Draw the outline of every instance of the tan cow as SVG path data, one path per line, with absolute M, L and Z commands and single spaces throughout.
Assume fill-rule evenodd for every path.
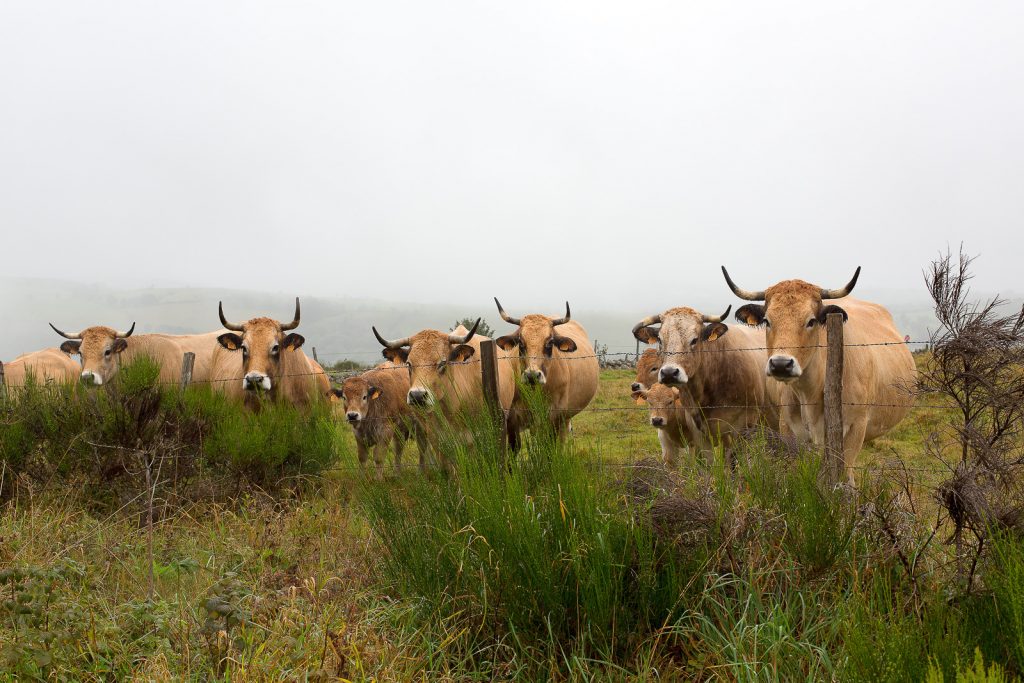
M 702 443 L 703 439 L 698 423 L 699 414 L 690 397 L 682 393 L 678 387 L 656 383 L 648 388 L 641 388 L 633 392 L 633 397 L 639 401 L 646 401 L 649 406 L 649 418 L 651 426 L 658 430 L 659 441 L 662 448 L 662 458 L 666 465 L 673 467 L 677 466 L 679 454 L 690 446 Z
M 21 355 L 12 361 L 3 365 L 4 373 L 4 385 L 12 387 L 22 387 L 26 384 L 28 376 L 32 376 L 37 385 L 64 384 L 75 381 L 79 378 L 81 371 L 81 366 L 58 348 L 50 348 Z
M 410 388 L 407 395 L 407 403 L 415 408 L 421 425 L 427 428 L 432 444 L 439 453 L 443 465 L 447 468 L 451 466 L 445 454 L 436 448 L 439 434 L 436 421 L 425 412 L 432 407 L 437 407 L 446 427 L 454 427 L 458 435 L 468 442 L 472 435 L 464 426 L 463 417 L 472 418 L 481 414 L 484 406 L 480 358 L 480 345 L 486 338 L 475 334 L 480 322 L 479 318 L 471 331 L 460 325 L 451 333 L 428 329 L 406 338 L 391 340 L 383 338 L 376 329 L 372 328 L 374 335 L 384 348 L 383 356 L 392 362 L 406 367 L 410 378 Z M 511 363 L 506 352 L 498 348 L 497 353 L 499 401 L 504 412 L 511 406 L 515 390 Z
M 79 355 L 81 359 L 80 377 L 83 383 L 99 386 L 110 381 L 117 373 L 121 365 L 141 357 L 148 357 L 160 365 L 159 382 L 167 384 L 179 384 L 181 377 L 183 357 L 187 351 L 195 354 L 192 382 L 206 382 L 209 378 L 213 352 L 216 346 L 217 332 L 195 335 L 148 334 L 133 336 L 135 324 L 125 333 L 105 326 L 94 326 L 75 333 L 66 333 L 50 324 L 51 328 L 66 340 L 59 349 L 69 356 Z
M 658 383 L 658 377 L 661 364 L 661 357 L 659 353 L 656 349 L 646 349 L 637 361 L 637 372 L 635 381 L 631 384 L 631 392 L 645 391 Z M 643 397 L 638 397 L 634 395 L 634 399 Z
M 720 316 L 708 316 L 688 307 L 677 307 L 641 320 L 633 327 L 633 334 L 639 341 L 649 344 L 660 343 L 661 361 L 658 376 L 659 383 L 680 389 L 684 402 L 692 405 L 696 431 L 691 435 L 700 437 L 694 445 L 706 454 L 717 442 L 729 448 L 737 432 L 764 423 L 776 429 L 779 421 L 775 395 L 767 390 L 763 369 L 766 358 L 764 332 L 741 326 L 732 329 L 722 322 L 731 308 Z
M 764 305 L 746 304 L 736 312 L 736 319 L 752 326 L 764 326 L 769 356 L 762 367 L 762 373 L 786 386 L 796 400 L 783 408 L 783 418 L 799 439 L 820 445 L 824 443 L 823 403 L 827 337 L 824 324 L 829 313 L 841 313 L 844 319 L 843 418 L 843 455 L 849 480 L 853 483 L 853 467 L 864 442 L 885 434 L 900 422 L 912 406 L 911 389 L 915 383 L 916 369 L 912 356 L 888 311 L 880 305 L 848 297 L 860 276 L 859 266 L 849 284 L 838 290 L 820 288 L 801 280 L 785 280 L 763 291 L 749 291 L 738 288 L 722 266 L 726 281 L 736 296 L 749 301 L 763 301 Z
M 495 303 L 503 320 L 519 327 L 514 333 L 498 338 L 495 343 L 506 352 L 519 352 L 514 368 L 524 384 L 539 387 L 544 396 L 548 411 L 547 419 L 557 436 L 564 437 L 572 417 L 586 408 L 596 395 L 599 382 L 599 363 L 586 331 L 578 322 L 572 320 L 568 303 L 564 317 L 554 318 L 539 314 L 529 314 L 518 319 L 509 316 L 495 297 Z M 530 406 L 523 393 L 523 388 L 519 388 L 509 414 L 508 423 L 509 446 L 515 451 L 519 445 L 519 431 L 528 427 L 531 416 Z
M 250 407 L 257 407 L 262 397 L 304 407 L 325 399 L 330 389 L 329 380 L 320 365 L 307 357 L 301 349 L 305 340 L 301 335 L 290 332 L 298 326 L 300 321 L 300 303 L 296 297 L 293 322 L 285 324 L 262 316 L 240 324 L 231 323 L 224 316 L 222 304 L 219 304 L 219 316 L 222 324 L 229 332 L 218 335 L 212 361 L 211 381 L 215 389 L 242 400 Z
M 402 453 L 405 443 L 411 435 L 419 435 L 411 409 L 407 402 L 407 396 L 410 385 L 409 374 L 406 368 L 387 363 L 359 375 L 345 379 L 341 387 L 331 389 L 331 398 L 335 414 L 343 416 L 353 430 L 355 436 L 360 466 L 364 468 L 372 450 L 378 477 L 382 478 L 385 453 L 389 442 L 394 449 L 394 466 L 396 474 L 400 473 Z M 425 470 L 426 446 L 420 441 L 420 470 Z

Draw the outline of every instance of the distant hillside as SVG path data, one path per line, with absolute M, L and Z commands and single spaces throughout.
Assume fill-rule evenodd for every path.
M 137 321 L 136 332 L 192 333 L 218 329 L 217 302 L 223 299 L 226 313 L 232 320 L 244 320 L 261 314 L 288 320 L 293 310 L 293 295 L 249 291 L 190 288 L 158 288 L 126 289 L 42 279 L 0 278 L 0 358 L 9 360 L 20 353 L 59 344 L 59 337 L 46 325 L 49 321 L 66 330 L 101 324 L 124 328 Z M 499 318 L 487 293 L 482 293 L 478 306 L 440 304 L 428 305 L 362 299 L 330 298 L 301 295 L 302 321 L 300 330 L 307 340 L 307 348 L 316 347 L 319 357 L 327 363 L 343 358 L 368 361 L 378 358 L 381 351 L 370 330 L 373 324 L 386 336 L 403 336 L 427 327 L 448 329 L 458 318 L 481 315 L 501 334 L 512 329 Z M 636 320 L 659 309 L 640 301 L 634 311 L 603 311 L 573 302 L 573 316 L 587 328 L 591 336 L 613 352 L 632 351 L 636 345 L 629 331 Z M 892 311 L 901 330 L 920 340 L 935 323 L 923 291 L 919 293 L 880 293 L 864 292 L 863 297 L 885 303 Z M 718 295 L 714 299 L 677 302 L 719 308 L 730 299 Z M 512 309 L 514 316 L 526 312 Z

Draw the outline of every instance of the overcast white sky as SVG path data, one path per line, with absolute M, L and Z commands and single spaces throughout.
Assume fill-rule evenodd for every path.
M 863 288 L 921 289 L 921 269 L 938 250 L 965 240 L 968 251 L 980 254 L 978 288 L 1019 292 L 1024 179 L 1024 2 L 957 2 L 549 2 L 130 2 L 5 0 L 0 6 L 0 217 L 5 274 L 128 284 L 181 284 L 422 301 L 466 301 L 497 293 L 514 308 L 569 299 L 586 308 L 682 304 L 696 290 L 726 291 L 717 267 L 725 262 L 742 287 L 759 288 L 790 276 L 838 287 L 861 264 Z

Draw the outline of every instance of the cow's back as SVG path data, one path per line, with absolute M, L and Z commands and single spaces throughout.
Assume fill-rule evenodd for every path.
M 9 363 L 4 364 L 4 383 L 9 386 L 16 387 L 24 387 L 28 375 L 32 374 L 34 381 L 39 384 L 56 383 L 67 383 L 77 380 L 81 372 L 81 366 L 58 348 L 49 348 L 20 355 Z

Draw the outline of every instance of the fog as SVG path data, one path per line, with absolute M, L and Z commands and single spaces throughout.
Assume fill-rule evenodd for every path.
M 158 286 L 237 290 L 276 292 L 275 306 L 297 294 L 474 307 L 490 317 L 490 297 L 497 294 L 510 309 L 557 312 L 567 298 L 580 310 L 647 313 L 690 302 L 718 311 L 734 301 L 717 270 L 724 262 L 741 286 L 758 289 L 790 276 L 838 287 L 861 265 L 861 288 L 885 303 L 924 297 L 920 270 L 947 245 L 979 254 L 977 288 L 1011 294 L 1018 290 L 1024 175 L 1024 4 L 1017 2 L 515 2 L 97 2 L 10 0 L 0 5 L 0 211 L 4 275 L 125 288 Z M 55 313 L 44 299 L 23 324 L 42 325 Z M 205 316 L 194 329 L 212 328 Z

